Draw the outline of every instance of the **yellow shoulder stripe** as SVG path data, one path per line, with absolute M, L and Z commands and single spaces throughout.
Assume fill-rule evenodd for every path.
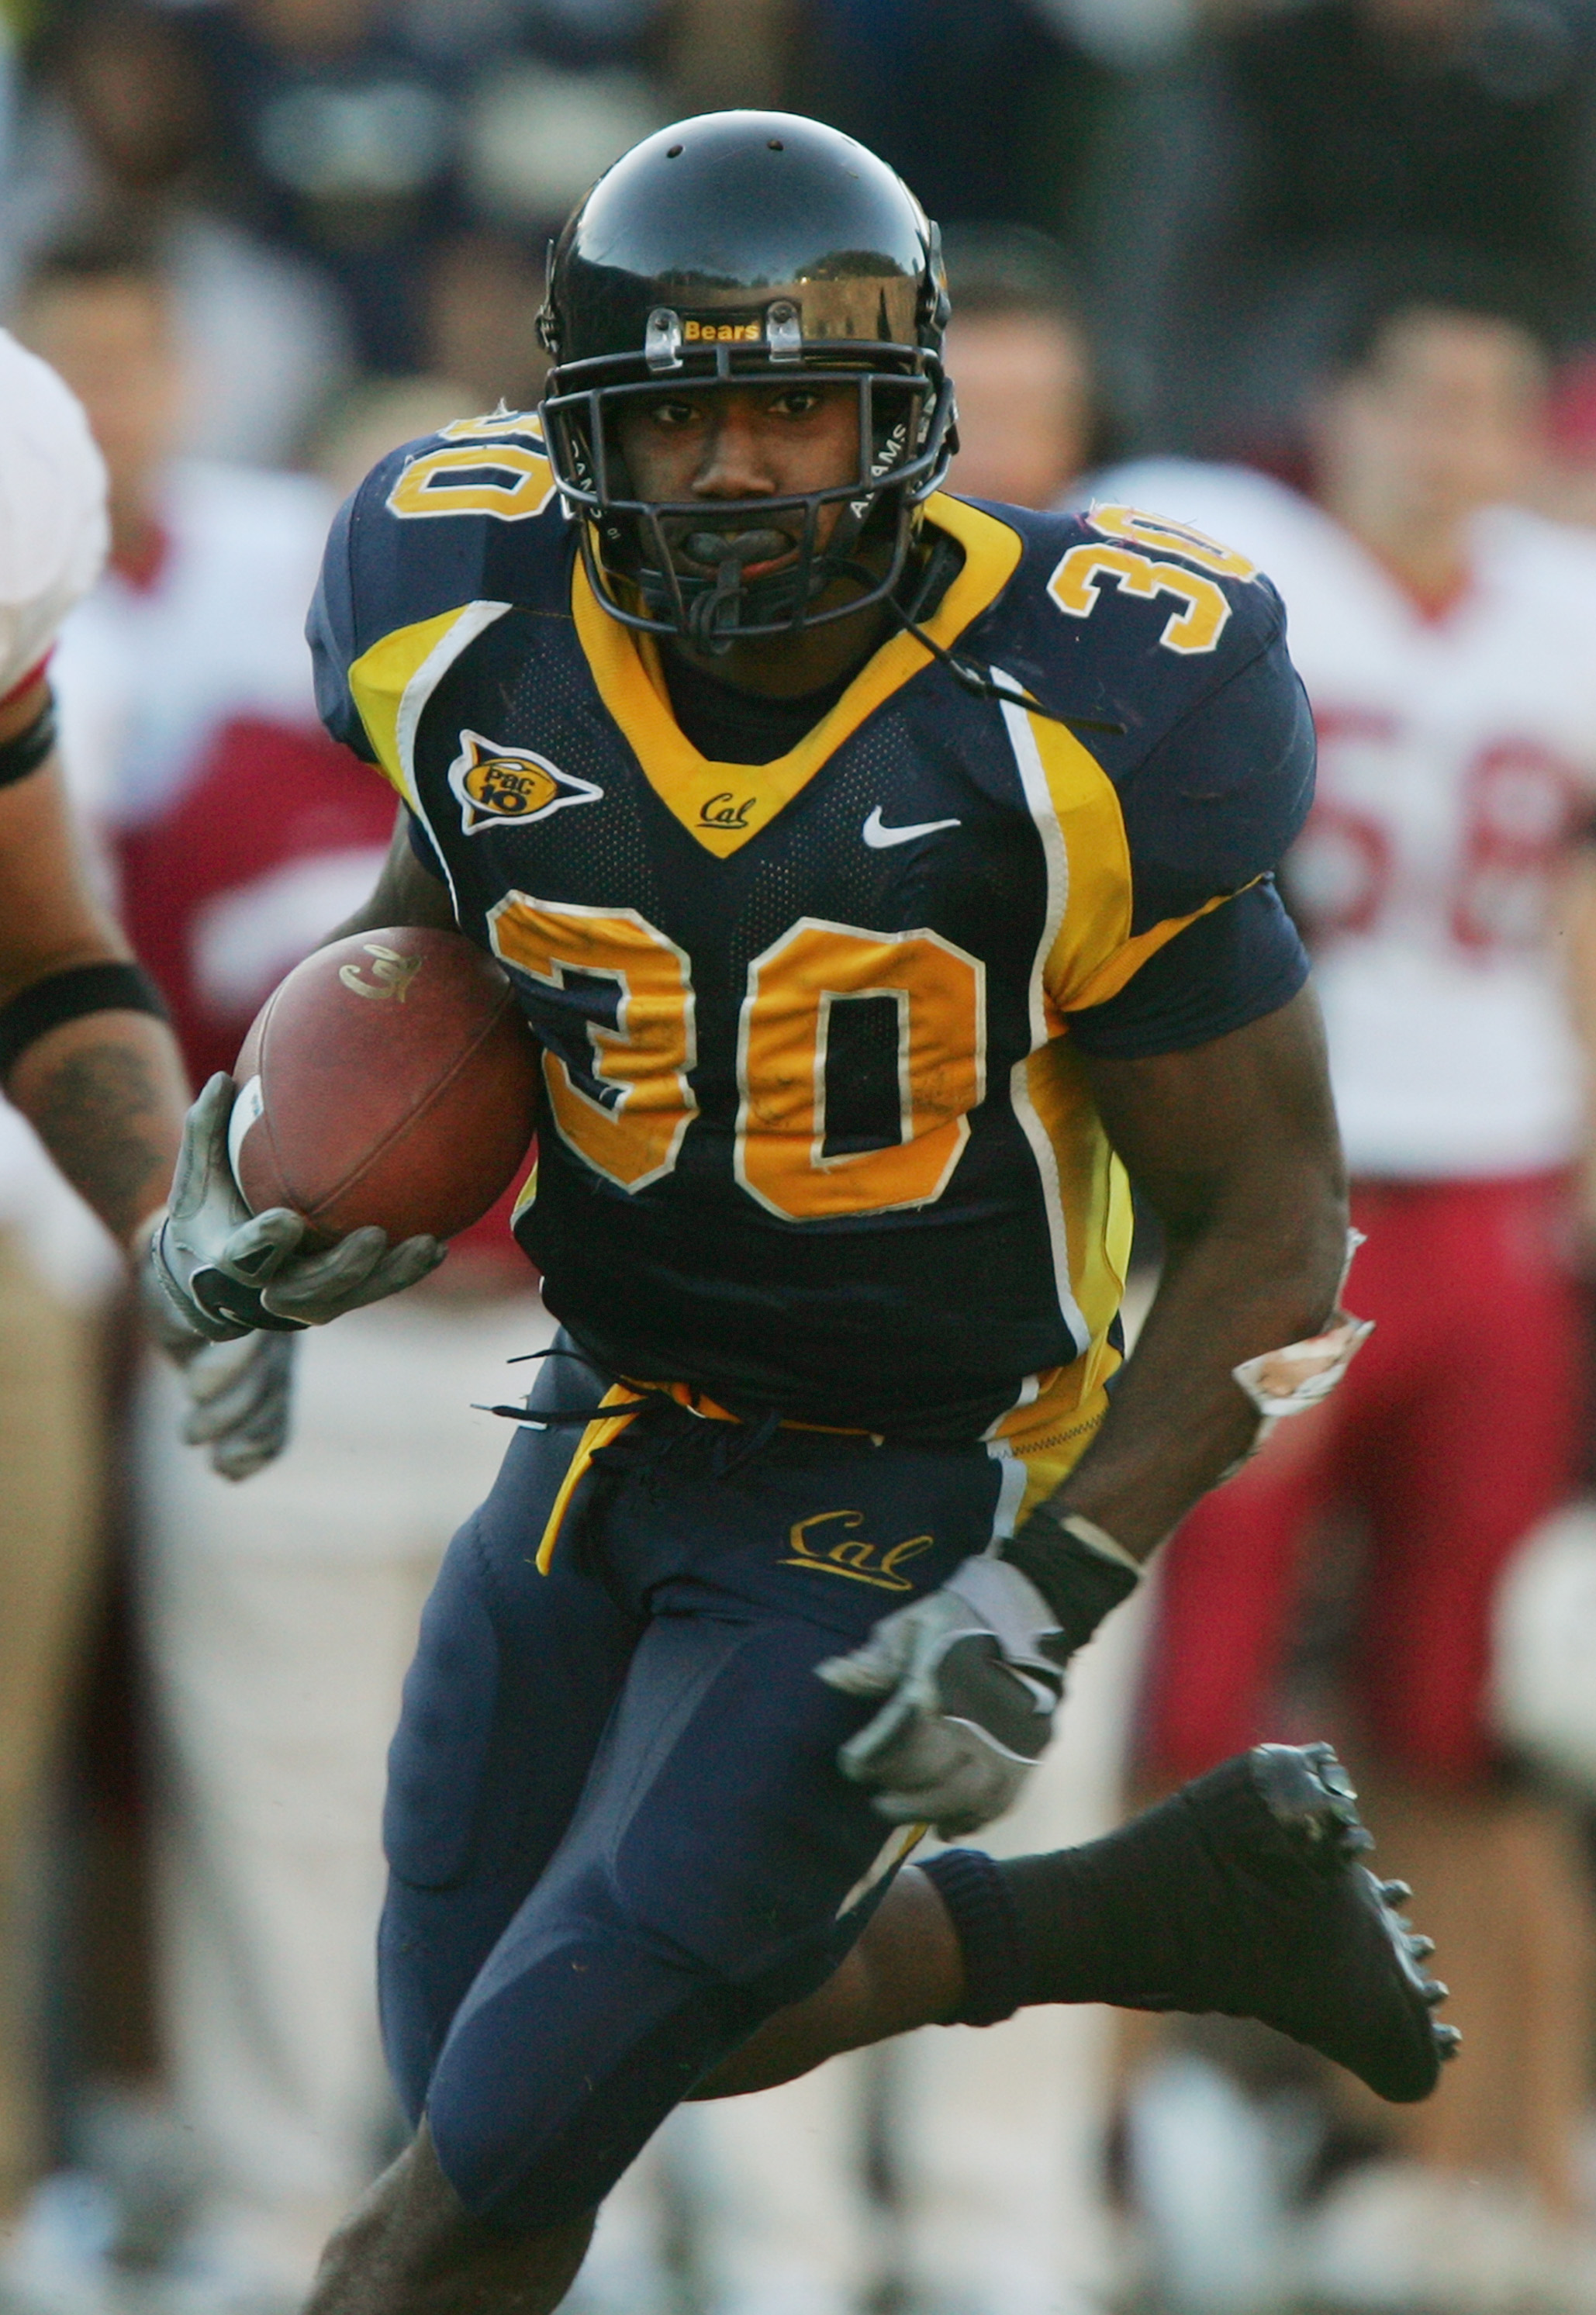
M 1065 726 L 1032 714 L 1030 722 L 1068 863 L 1068 890 L 1061 925 L 1043 970 L 1044 989 L 1056 1032 L 1065 1014 L 1106 1001 L 1124 987 L 1142 964 L 1184 929 L 1234 895 L 1220 893 L 1187 915 L 1161 921 L 1132 937 L 1130 933 L 1134 897 L 1133 874 L 1119 801 L 1111 781 L 1084 744 Z
M 1118 953 L 1128 937 L 1132 907 L 1131 869 L 1122 811 L 1113 784 L 1084 743 L 1067 726 L 1033 713 L 1027 716 L 1063 848 L 1066 884 L 1063 915 L 1042 973 L 1045 997 L 1060 1010 L 1080 1001 L 1076 992 Z
M 1060 1010 L 1080 1010 L 1105 1001 L 1121 992 L 1142 964 L 1185 928 L 1236 896 L 1221 892 L 1186 916 L 1160 922 L 1122 945 L 1104 963 L 1069 996 L 1067 1007 L 1056 997 Z
M 507 604 L 479 601 L 454 608 L 427 620 L 392 631 L 352 663 L 347 675 L 350 693 L 384 775 L 412 812 L 421 810 L 414 782 L 413 747 L 421 713 L 440 679 L 472 640 L 510 608 Z

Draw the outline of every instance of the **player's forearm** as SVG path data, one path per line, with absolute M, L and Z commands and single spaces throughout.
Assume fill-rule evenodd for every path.
M 1053 1499 L 1053 1508 L 1090 1518 L 1137 1557 L 1144 1559 L 1251 1442 L 1260 1418 L 1234 1379 L 1233 1369 L 1251 1357 L 1317 1333 L 1331 1314 L 1345 1259 L 1347 1207 L 1335 1169 L 1297 1184 L 1288 1201 L 1272 1192 L 1246 1215 L 1217 1214 L 1210 1225 L 1172 1243 L 1159 1289 L 1097 1439 Z
M 32 1123 L 58 1167 L 120 1241 L 128 1242 L 167 1195 L 188 1099 L 185 1072 L 154 986 L 132 962 L 125 939 L 100 906 L 83 873 L 58 761 L 52 756 L 29 775 L 0 789 L 0 1090 Z
M 1331 1311 L 1346 1259 L 1346 1187 L 1317 999 L 1306 987 L 1282 1008 L 1209 1044 L 1157 1057 L 1090 1063 L 1092 1086 L 1112 1140 L 1163 1222 L 1168 1251 L 1160 1289 L 1099 1435 L 1053 1505 L 1092 1520 L 1137 1558 L 1144 1558 L 1253 1439 L 1258 1416 L 1232 1375 L 1242 1362 L 1317 1334 Z
M 147 1014 L 102 1009 L 63 1023 L 31 1042 L 12 1069 L 4 1088 L 9 1099 L 29 1118 L 58 1168 L 120 1241 L 131 1246 L 147 1219 L 164 1202 L 171 1182 L 188 1100 L 186 1078 L 175 1042 L 164 1023 Z

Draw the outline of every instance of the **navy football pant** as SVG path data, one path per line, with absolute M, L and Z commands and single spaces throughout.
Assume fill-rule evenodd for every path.
M 673 2106 L 774 2011 L 823 1983 L 860 1932 L 891 1874 L 875 1870 L 902 1845 L 836 1766 L 837 1750 L 875 1707 L 833 1693 L 813 1675 L 819 1661 L 860 1642 L 880 1617 L 940 1583 L 992 1537 L 1006 1468 L 981 1445 L 909 1448 L 792 1430 L 767 1438 L 661 1403 L 630 1426 L 580 1483 L 546 1575 L 534 1561 L 578 1432 L 518 1432 L 491 1496 L 456 1537 L 427 1610 L 391 1757 L 386 1838 L 392 1878 L 380 1938 L 381 2012 L 391 2066 L 411 2120 L 426 2113 L 442 2169 L 469 2209 L 517 2227 L 546 2227 L 594 2209 Z M 603 1385 L 573 1360 L 546 1368 L 536 1403 L 592 1405 Z

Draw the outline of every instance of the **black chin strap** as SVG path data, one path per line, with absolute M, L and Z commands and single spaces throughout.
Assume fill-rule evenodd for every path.
M 909 606 L 899 600 L 897 589 L 882 599 L 888 615 L 941 663 L 962 688 L 977 697 L 1019 707 L 1073 731 L 1122 737 L 1128 727 L 1121 721 L 1064 712 L 1045 705 L 1011 679 L 946 649 L 919 622 L 931 615 L 958 568 L 957 551 L 939 544 L 921 566 Z M 688 608 L 689 640 L 705 656 L 723 657 L 737 639 L 736 613 L 748 590 L 743 566 L 769 552 L 768 534 L 727 535 L 714 584 L 695 597 Z M 825 552 L 813 558 L 810 585 L 834 576 L 849 576 L 862 582 L 867 593 L 881 583 L 880 575 L 857 560 Z
M 1001 705 L 1016 705 L 1071 730 L 1122 737 L 1128 727 L 1122 722 L 1072 714 L 1047 707 L 1015 682 L 952 652 L 936 641 L 918 621 L 931 614 L 958 567 L 938 546 L 922 568 L 912 605 L 906 608 L 894 593 L 886 597 L 884 607 L 902 631 L 909 634 L 942 664 L 962 690 Z M 845 566 L 856 575 L 870 577 L 864 564 Z
M 694 597 L 688 608 L 687 625 L 692 646 L 706 655 L 721 658 L 729 652 L 735 639 L 735 613 L 744 593 L 741 557 L 730 553 L 719 562 L 714 585 Z
M 749 598 L 749 583 L 743 575 L 749 563 L 779 557 L 792 543 L 783 532 L 758 528 L 718 535 L 707 530 L 689 537 L 687 551 L 696 559 L 714 560 L 716 574 L 714 583 L 693 597 L 687 610 L 688 638 L 695 648 L 709 656 L 723 656 L 738 638 L 737 616 L 740 607 Z M 812 574 L 815 565 L 812 559 L 806 574 L 782 572 L 773 585 L 778 589 L 785 581 L 789 591 Z

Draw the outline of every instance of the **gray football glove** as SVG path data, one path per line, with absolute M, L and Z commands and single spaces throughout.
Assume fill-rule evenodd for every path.
M 137 1272 L 141 1307 L 148 1333 L 181 1372 L 190 1404 L 182 1432 L 187 1443 L 208 1446 L 212 1468 L 224 1477 L 239 1481 L 274 1459 L 287 1443 L 296 1345 L 294 1334 L 252 1330 L 226 1341 L 215 1341 L 199 1332 L 158 1282 L 154 1263 L 147 1253 Z M 152 1246 L 165 1217 L 159 1216 L 152 1222 Z
M 297 1343 L 293 1335 L 254 1332 L 226 1343 L 200 1343 L 182 1366 L 191 1406 L 181 1434 L 187 1444 L 208 1447 L 210 1464 L 219 1476 L 239 1482 L 277 1458 L 288 1441 Z
M 1053 1715 L 1061 1698 L 1067 1646 L 1042 1594 L 1018 1569 L 994 1557 L 969 1558 L 944 1586 L 880 1620 L 864 1645 L 818 1666 L 819 1678 L 846 1695 L 887 1698 L 882 1710 L 840 1750 L 842 1773 L 873 1791 L 874 1808 L 894 1823 L 929 1822 L 944 1838 L 963 1837 L 1011 1808 L 1051 1736 Z
M 417 1235 L 392 1247 L 380 1228 L 356 1229 L 323 1252 L 300 1254 L 307 1226 L 303 1217 L 283 1207 L 252 1217 L 234 1178 L 228 1150 L 228 1128 L 237 1088 L 220 1072 L 210 1079 L 188 1114 L 168 1211 L 152 1243 L 148 1267 L 156 1292 L 177 1324 L 212 1342 L 232 1341 L 254 1329 L 282 1333 L 324 1323 L 413 1284 L 441 1263 L 448 1248 L 435 1237 Z

